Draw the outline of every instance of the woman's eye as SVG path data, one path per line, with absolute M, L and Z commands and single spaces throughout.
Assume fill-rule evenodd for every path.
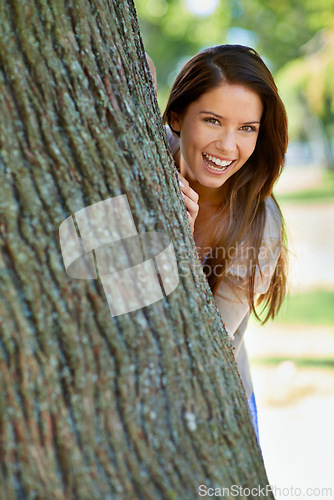
M 214 124 L 219 124 L 219 120 L 215 118 L 209 117 L 205 119 L 206 122 Z
M 247 126 L 249 125 L 241 127 L 241 130 L 248 132 L 251 132 L 256 131 L 255 127 L 251 126 Z

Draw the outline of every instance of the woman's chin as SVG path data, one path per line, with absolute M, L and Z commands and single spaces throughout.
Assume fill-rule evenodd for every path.
M 226 182 L 227 178 L 225 177 L 219 177 L 211 178 L 206 175 L 201 175 L 203 176 L 198 176 L 198 182 L 204 187 L 215 189 L 219 188 L 220 187 Z

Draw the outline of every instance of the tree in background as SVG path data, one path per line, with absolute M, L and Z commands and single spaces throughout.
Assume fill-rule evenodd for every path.
M 1 212 L 0 311 L 0 495 L 1 499 L 146 499 L 192 499 L 198 496 L 199 485 L 247 488 L 265 487 L 268 482 L 231 348 L 199 262 L 179 192 L 145 58 L 132 0 L 21 1 L 3 0 L 0 15 L 0 208 Z M 83 208 L 126 194 L 138 233 L 165 232 L 172 241 L 179 267 L 180 283 L 174 292 L 151 305 L 122 315 L 111 316 L 100 279 L 74 279 L 66 274 L 59 244 L 59 226 Z
M 272 70 L 276 70 L 292 59 L 300 55 L 299 50 L 300 46 L 306 43 L 322 25 L 319 16 L 319 5 L 315 6 L 311 3 L 305 5 L 305 1 L 299 0 L 292 5 L 289 0 L 283 0 L 279 2 L 268 2 L 261 0 L 223 0 L 215 2 L 206 2 L 213 7 L 205 13 L 203 8 L 201 14 L 196 14 L 195 4 L 194 0 L 135 0 L 140 20 L 145 47 L 156 63 L 160 87 L 164 94 L 169 75 L 173 76 L 182 62 L 193 55 L 204 47 L 225 43 L 239 43 L 254 46 L 269 62 Z
M 277 78 L 281 70 L 288 78 L 278 77 L 279 87 L 287 104 L 290 126 L 290 140 L 299 139 L 306 142 L 318 135 L 323 142 L 328 166 L 333 164 L 333 134 L 334 113 L 332 99 L 331 69 L 333 65 L 331 56 L 319 51 L 322 44 L 324 53 L 329 43 L 325 41 L 333 31 L 334 21 L 334 0 L 322 0 L 318 2 L 299 0 L 293 2 L 286 0 L 269 2 L 265 0 L 228 0 L 202 2 L 201 14 L 196 14 L 194 7 L 199 3 L 194 0 L 135 0 L 138 9 L 146 50 L 156 62 L 159 88 L 159 104 L 164 108 L 169 87 L 184 62 L 204 47 L 225 43 L 238 43 L 254 47 L 266 61 Z M 312 58 L 311 66 L 317 66 L 316 70 L 321 70 L 321 85 L 320 94 L 317 98 L 311 88 L 316 86 L 317 72 L 307 78 L 307 68 Z M 205 13 L 203 5 L 207 5 L 212 8 Z M 306 122 L 308 131 L 303 130 Z M 287 72 L 283 69 L 287 64 Z
M 278 75 L 278 80 L 280 87 L 284 93 L 288 107 L 296 116 L 294 123 L 294 136 L 304 137 L 311 143 L 318 137 L 323 143 L 325 166 L 330 169 L 334 169 L 334 29 L 319 31 L 310 42 L 304 47 L 303 56 L 288 63 L 282 68 Z

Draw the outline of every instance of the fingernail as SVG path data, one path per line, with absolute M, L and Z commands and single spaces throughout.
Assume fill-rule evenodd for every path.
M 182 187 L 184 187 L 184 183 L 179 179 L 179 185 Z
M 185 197 L 185 195 L 182 191 L 181 194 L 183 197 L 184 199 Z

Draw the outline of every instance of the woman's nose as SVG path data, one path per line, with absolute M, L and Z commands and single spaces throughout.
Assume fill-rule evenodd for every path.
M 230 154 L 234 152 L 236 148 L 236 140 L 235 135 L 233 131 L 222 131 L 217 141 L 216 142 L 217 147 L 223 152 L 227 154 Z

